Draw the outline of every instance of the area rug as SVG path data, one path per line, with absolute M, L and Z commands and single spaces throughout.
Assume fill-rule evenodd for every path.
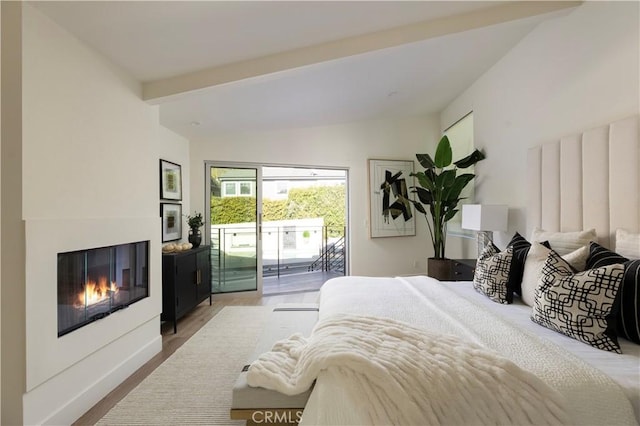
M 102 425 L 243 425 L 244 421 L 230 421 L 229 416 L 232 387 L 247 359 L 252 352 L 271 308 L 262 306 L 228 306 L 224 308 L 105 415 L 97 424 Z

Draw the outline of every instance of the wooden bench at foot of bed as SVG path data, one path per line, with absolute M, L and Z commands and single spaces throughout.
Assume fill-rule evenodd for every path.
M 250 364 L 257 359 L 259 355 L 270 350 L 276 341 L 287 338 L 295 333 L 301 333 L 305 336 L 309 336 L 318 319 L 318 304 L 280 304 L 274 308 L 252 354 L 249 358 L 246 365 L 240 373 L 233 388 L 230 418 L 234 420 L 246 420 L 247 426 L 264 425 L 294 425 L 299 423 L 304 408 L 312 390 L 292 396 L 285 395 L 275 391 L 249 386 L 246 379 L 246 372 Z

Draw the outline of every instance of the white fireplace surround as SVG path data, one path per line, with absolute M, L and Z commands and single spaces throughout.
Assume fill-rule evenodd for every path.
M 23 398 L 24 424 L 54 424 L 71 423 L 149 359 L 161 350 L 160 320 L 161 306 L 161 268 L 160 217 L 149 218 L 26 220 L 26 392 Z M 57 253 L 149 240 L 149 297 L 61 337 L 57 336 Z

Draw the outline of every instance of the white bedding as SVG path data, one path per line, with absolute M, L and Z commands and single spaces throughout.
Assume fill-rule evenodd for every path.
M 509 321 L 516 326 L 556 344 L 594 367 L 599 369 L 620 385 L 633 406 L 636 418 L 640 423 L 640 346 L 625 339 L 619 338 L 620 347 L 623 353 L 621 355 L 597 349 L 581 342 L 540 326 L 530 320 L 531 308 L 523 303 L 516 297 L 513 304 L 507 305 L 499 305 L 491 301 L 474 290 L 471 282 L 452 282 L 449 287 L 457 294 L 483 306 L 497 315 Z
M 621 368 L 611 366 L 624 360 L 633 371 L 633 355 L 607 354 L 564 336 L 560 335 L 559 345 L 546 339 L 547 330 L 534 324 L 529 327 L 528 313 L 522 307 L 486 304 L 483 298 L 477 298 L 469 286 L 461 283 L 444 283 L 425 277 L 389 278 L 345 277 L 328 281 L 322 288 L 320 299 L 320 319 L 339 313 L 381 316 L 407 322 L 415 326 L 439 333 L 452 334 L 471 342 L 494 350 L 537 376 L 567 399 L 569 413 L 574 424 L 637 424 L 633 409 L 627 395 L 634 395 L 638 400 L 638 384 L 626 387 L 627 393 L 606 374 L 591 366 L 599 357 L 611 367 L 609 373 Z M 303 415 L 302 424 L 316 424 L 322 421 L 334 424 L 358 424 L 353 404 L 330 375 L 320 374 Z M 508 311 L 507 320 L 491 312 L 499 308 Z M 577 345 L 585 346 L 575 351 L 563 349 Z M 628 385 L 633 385 L 634 376 L 630 374 Z M 586 353 L 591 361 L 581 360 Z
M 536 377 L 498 354 L 453 336 L 434 333 L 388 318 L 347 314 L 337 314 L 319 321 L 309 338 L 296 334 L 276 344 L 271 351 L 263 354 L 251 364 L 247 374 L 247 382 L 252 386 L 259 386 L 289 395 L 299 394 L 309 389 L 321 371 L 353 400 L 357 402 L 358 424 L 393 425 L 515 424 L 520 425 L 570 425 L 564 406 L 564 398 Z M 334 425 L 331 419 L 316 419 L 313 424 Z

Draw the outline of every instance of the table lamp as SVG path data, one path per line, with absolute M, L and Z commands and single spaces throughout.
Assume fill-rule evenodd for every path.
M 462 229 L 473 230 L 478 231 L 477 236 L 477 248 L 479 257 L 486 244 L 493 241 L 493 231 L 507 231 L 508 215 L 508 205 L 472 204 L 464 204 L 462 207 Z

